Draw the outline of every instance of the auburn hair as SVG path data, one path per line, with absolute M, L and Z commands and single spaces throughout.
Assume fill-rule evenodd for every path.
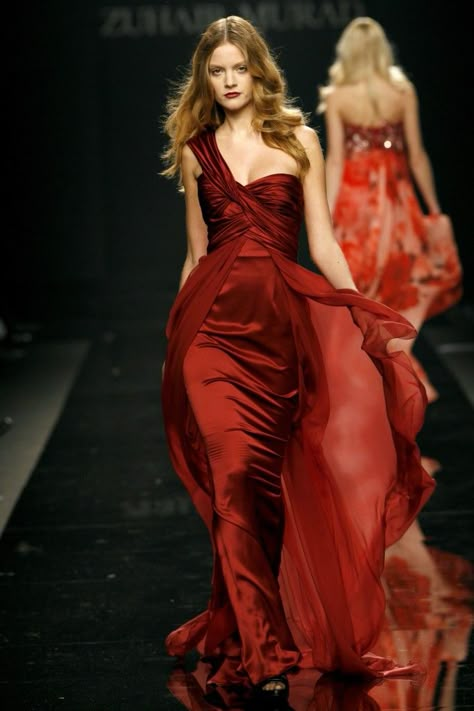
M 225 116 L 223 109 L 215 100 L 209 76 L 209 64 L 212 53 L 219 46 L 228 42 L 239 48 L 244 56 L 249 72 L 253 79 L 253 97 L 255 113 L 252 123 L 254 129 L 262 134 L 262 138 L 267 145 L 284 151 L 295 159 L 302 176 L 309 168 L 309 161 L 305 150 L 294 134 L 295 127 L 306 124 L 306 118 L 302 111 L 288 98 L 286 82 L 265 40 L 251 23 L 238 16 L 229 16 L 215 21 L 209 25 L 202 35 L 192 57 L 191 63 L 184 80 L 176 85 L 167 102 L 167 112 L 163 128 L 169 139 L 163 158 L 167 166 L 161 173 L 169 178 L 180 174 L 183 147 L 189 139 L 208 128 L 215 129 L 224 122 Z

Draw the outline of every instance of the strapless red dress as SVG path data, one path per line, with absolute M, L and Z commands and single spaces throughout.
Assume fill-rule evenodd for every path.
M 289 174 L 271 174 L 244 186 L 235 181 L 218 148 L 213 130 L 206 131 L 188 142 L 200 163 L 199 198 L 209 237 L 209 250 L 189 277 L 173 305 L 167 326 L 168 346 L 162 392 L 164 420 L 172 463 L 209 530 L 215 556 L 209 608 L 170 634 L 166 641 L 168 653 L 179 656 L 196 647 L 214 662 L 213 683 L 227 684 L 250 679 L 253 683 L 297 665 L 371 676 L 395 671 L 389 661 L 368 655 L 383 627 L 384 595 L 380 582 L 386 546 L 401 537 L 435 486 L 422 467 L 415 438 L 422 422 L 427 398 L 405 355 L 386 351 L 390 338 L 413 338 L 415 330 L 400 315 L 352 290 L 334 290 L 324 278 L 296 264 L 298 235 L 303 213 L 303 194 L 300 180 Z
M 345 125 L 345 160 L 340 188 L 334 210 L 333 219 L 335 235 L 340 243 L 359 291 L 368 297 L 383 303 L 404 315 L 419 329 L 425 320 L 444 311 L 458 301 L 462 293 L 462 271 L 450 219 L 445 215 L 424 215 L 418 202 L 411 178 L 408 163 L 402 123 L 387 124 L 377 127 Z M 421 376 L 427 379 L 417 362 L 413 361 Z

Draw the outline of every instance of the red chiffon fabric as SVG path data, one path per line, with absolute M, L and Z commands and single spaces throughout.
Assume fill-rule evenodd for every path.
M 405 354 L 388 352 L 387 345 L 392 338 L 412 338 L 416 333 L 403 317 L 351 290 L 335 290 L 323 278 L 296 265 L 297 242 L 303 207 L 301 182 L 293 175 L 275 173 L 244 186 L 236 182 L 219 152 L 213 131 L 205 131 L 188 143 L 200 162 L 199 196 L 209 238 L 208 253 L 191 274 L 172 307 L 167 329 L 169 339 L 162 393 L 164 418 L 172 462 L 209 530 L 215 553 L 211 600 L 207 610 L 167 636 L 168 653 L 180 656 L 194 647 L 218 661 L 212 680 L 223 685 L 248 678 L 254 683 L 296 665 L 374 676 L 401 672 L 392 661 L 368 654 L 383 625 L 384 595 L 380 581 L 385 547 L 402 536 L 435 486 L 422 467 L 415 438 L 423 420 L 426 398 Z

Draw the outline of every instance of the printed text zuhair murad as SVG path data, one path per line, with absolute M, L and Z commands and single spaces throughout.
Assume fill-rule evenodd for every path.
M 101 9 L 100 36 L 111 39 L 118 38 L 138 39 L 165 36 L 193 35 L 200 32 L 211 22 L 232 12 L 241 15 L 255 24 L 264 31 L 295 31 L 329 29 L 340 30 L 355 16 L 365 14 L 365 6 L 361 0 L 328 0 L 320 2 L 314 2 L 302 0 L 275 1 L 224 3 L 196 3 L 191 6 L 183 4 L 161 4 L 130 6 L 106 6 Z

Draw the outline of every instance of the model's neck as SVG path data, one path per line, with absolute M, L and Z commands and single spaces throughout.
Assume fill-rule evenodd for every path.
M 248 135 L 256 132 L 252 124 L 255 114 L 253 106 L 250 107 L 246 107 L 239 112 L 226 112 L 225 120 L 222 125 L 222 130 L 228 133 L 239 135 Z

